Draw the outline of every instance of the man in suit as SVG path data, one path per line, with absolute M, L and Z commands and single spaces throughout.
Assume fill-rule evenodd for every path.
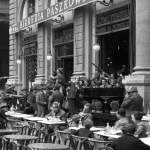
M 64 97 L 63 93 L 60 92 L 60 87 L 61 86 L 57 85 L 54 87 L 54 92 L 53 92 L 51 96 L 50 94 L 49 100 L 49 104 L 48 108 L 50 108 L 53 103 L 56 102 L 60 103 L 60 108 L 62 108 L 63 98 Z
M 130 87 L 128 91 L 127 90 L 128 95 L 124 100 L 121 106 L 121 107 L 126 109 L 126 116 L 132 116 L 130 115 L 134 114 L 135 111 L 141 111 L 142 113 L 143 109 L 143 98 L 138 94 L 137 87 L 133 86 L 131 87 Z
M 129 123 L 125 126 L 122 128 L 123 136 L 114 140 L 112 144 L 113 150 L 150 150 L 150 146 L 149 146 L 145 144 L 138 138 L 134 136 L 134 134 L 136 130 L 136 126 L 135 124 L 131 122 L 132 123 Z
M 37 117 L 44 117 L 46 113 L 47 98 L 45 93 L 43 91 L 41 86 L 38 86 L 37 89 L 38 91 L 36 95 L 37 110 Z

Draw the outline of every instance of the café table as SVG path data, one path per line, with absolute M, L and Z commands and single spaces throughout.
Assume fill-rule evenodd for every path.
M 106 127 L 94 127 L 94 126 L 89 129 L 94 132 L 98 131 L 102 131 L 106 130 Z M 74 130 L 79 130 L 80 128 L 84 128 L 84 126 L 80 127 L 69 127 L 69 129 Z
M 47 143 L 31 143 L 33 144 L 29 144 L 28 146 L 34 149 L 38 149 L 39 150 L 39 149 L 44 150 L 69 150 L 68 146 L 59 144 Z
M 0 133 L 1 137 L 3 135 L 9 134 L 13 134 L 19 132 L 19 130 L 6 129 L 0 129 Z
M 106 131 L 98 131 L 100 132 L 95 132 L 93 133 L 104 137 L 114 138 L 115 139 L 121 137 L 121 135 L 117 135 L 122 132 L 118 131 L 114 131 L 109 133 L 106 133 Z
M 40 123 L 47 125 L 56 125 L 65 124 L 67 122 L 63 121 L 59 120 L 60 121 L 56 120 L 58 121 L 54 120 L 47 120 L 46 118 L 41 121 L 37 121 Z
M 25 143 L 26 141 L 30 141 L 38 139 L 38 137 L 37 136 L 25 135 L 5 135 L 4 138 L 6 138 L 8 140 L 15 140 L 20 144 L 21 144 L 22 149 L 24 146 L 26 146 Z
M 45 118 L 37 117 L 23 117 L 23 119 L 31 121 L 41 121 L 45 120 Z
M 150 146 L 150 137 L 146 137 L 148 138 L 140 138 L 141 141 L 146 144 Z

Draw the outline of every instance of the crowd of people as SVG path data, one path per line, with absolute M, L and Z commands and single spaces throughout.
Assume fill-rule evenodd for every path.
M 88 80 L 82 80 L 80 77 L 76 78 L 75 82 L 69 81 L 71 82 L 66 83 L 63 74 L 63 69 L 58 67 L 57 72 L 53 72 L 48 81 L 44 87 L 37 85 L 32 87 L 28 94 L 26 89 L 22 89 L 21 95 L 22 95 L 25 101 L 25 107 L 23 113 L 28 114 L 34 114 L 34 116 L 46 118 L 48 120 L 54 117 L 66 122 L 65 124 L 57 126 L 40 126 L 41 130 L 49 133 L 53 133 L 56 129 L 59 130 L 63 130 L 71 132 L 72 134 L 84 137 L 88 137 L 93 138 L 94 136 L 93 132 L 89 130 L 93 125 L 94 122 L 92 113 L 91 112 L 91 104 L 84 100 L 82 95 L 83 93 L 83 88 L 96 87 L 102 88 L 106 87 L 118 87 L 122 87 L 122 79 L 123 79 L 122 75 L 118 73 L 118 78 L 115 79 L 112 75 L 106 78 L 104 73 L 101 74 L 97 69 L 96 74 L 92 80 L 86 79 Z M 112 146 L 115 150 L 128 150 L 122 149 L 120 144 L 123 140 L 124 144 L 130 143 L 127 149 L 133 149 L 150 149 L 148 146 L 141 142 L 138 138 L 147 137 L 147 126 L 143 123 L 142 118 L 144 114 L 143 111 L 143 98 L 138 94 L 137 87 L 133 86 L 127 91 L 127 94 L 124 99 L 122 103 L 116 113 L 117 119 L 119 120 L 115 122 L 114 127 L 115 130 L 122 130 L 124 135 L 113 142 Z M 7 121 L 5 113 L 9 107 L 14 107 L 14 109 L 17 109 L 18 102 L 13 99 L 12 96 L 13 94 L 17 94 L 14 86 L 6 87 L 6 90 L 1 92 L 2 102 L 0 106 L 0 118 L 4 118 Z M 85 127 L 76 131 L 70 130 L 69 131 L 68 126 L 77 127 L 81 123 Z M 68 107 L 69 111 L 68 111 L 65 103 L 68 99 Z M 72 118 L 68 123 L 67 118 Z M 129 138 L 131 140 L 125 140 Z

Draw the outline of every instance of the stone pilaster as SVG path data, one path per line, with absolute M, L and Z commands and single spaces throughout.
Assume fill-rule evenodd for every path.
M 132 73 L 131 76 L 127 76 L 125 82 L 126 87 L 128 88 L 129 86 L 134 85 L 138 87 L 138 90 L 140 94 L 144 99 L 144 104 L 145 112 L 147 112 L 147 109 L 150 108 L 150 2 L 149 0 L 145 0 L 144 2 L 140 0 L 136 0 L 136 65 L 134 69 L 135 72 Z
M 38 44 L 37 61 L 37 77 L 35 78 L 35 82 L 32 84 L 45 84 L 45 36 L 44 23 L 42 23 L 38 25 L 38 36 L 37 40 Z

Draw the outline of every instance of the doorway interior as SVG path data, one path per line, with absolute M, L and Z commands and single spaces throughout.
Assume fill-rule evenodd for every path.
M 102 49 L 101 50 L 101 54 L 100 65 L 103 70 L 109 74 L 116 74 L 118 70 L 121 70 L 123 65 L 127 66 L 126 67 L 124 74 L 127 75 L 129 74 L 129 69 L 130 71 L 129 64 L 129 30 L 125 30 L 123 31 L 112 33 L 105 35 L 101 36 L 101 45 Z

